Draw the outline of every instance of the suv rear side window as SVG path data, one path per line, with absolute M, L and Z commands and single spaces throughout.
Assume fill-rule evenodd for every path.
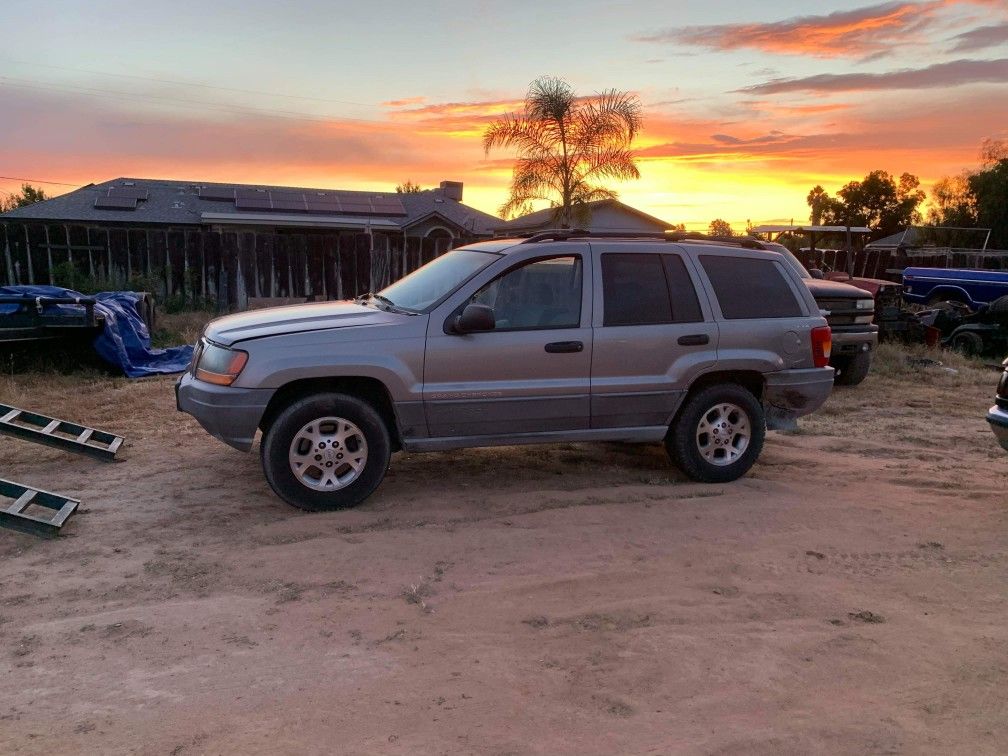
M 804 313 L 800 304 L 788 283 L 775 263 L 768 259 L 714 255 L 700 255 L 699 260 L 712 284 L 723 315 L 727 319 L 743 319 L 801 317 Z
M 604 326 L 643 325 L 701 321 L 702 317 L 694 288 L 682 260 L 677 255 L 605 253 L 601 255 Z

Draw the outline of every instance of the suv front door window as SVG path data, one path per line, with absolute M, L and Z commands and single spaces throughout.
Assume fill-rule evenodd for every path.
M 506 272 L 481 288 L 469 302 L 487 305 L 494 310 L 497 331 L 560 328 L 576 328 L 580 324 L 582 292 L 582 265 L 580 256 L 566 256 L 534 261 Z

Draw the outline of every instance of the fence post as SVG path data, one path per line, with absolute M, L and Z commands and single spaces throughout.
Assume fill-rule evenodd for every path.
M 10 243 L 8 235 L 8 225 L 5 221 L 3 224 L 4 236 L 5 258 L 8 285 L 15 285 L 17 282 L 15 278 L 12 256 L 10 248 Z

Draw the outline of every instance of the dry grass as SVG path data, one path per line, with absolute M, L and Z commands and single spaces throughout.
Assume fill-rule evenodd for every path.
M 984 416 L 993 399 L 998 374 L 982 362 L 967 359 L 954 352 L 883 343 L 878 349 L 869 377 L 856 388 L 837 387 L 828 401 L 819 411 L 800 421 L 798 435 L 835 436 L 859 441 L 868 448 L 877 445 L 888 447 L 911 443 L 937 450 L 967 447 L 978 450 L 984 449 L 992 456 L 1001 449 L 992 449 Z M 950 422 L 949 418 L 961 418 L 956 422 Z M 921 363 L 925 360 L 941 364 Z
M 218 316 L 216 313 L 205 311 L 189 311 L 185 312 L 159 314 L 152 335 L 152 342 L 155 347 L 161 347 L 174 346 L 182 344 L 194 344 L 199 338 L 208 322 Z
M 990 446 L 984 415 L 992 400 L 998 374 L 980 362 L 968 360 L 955 353 L 887 344 L 879 346 L 871 374 L 859 387 L 838 387 L 822 409 L 801 420 L 797 434 L 856 438 L 864 443 L 917 442 L 928 448 L 947 447 L 952 440 L 973 447 Z M 131 380 L 92 367 L 69 373 L 44 372 L 4 373 L 0 379 L 0 402 L 36 410 L 125 433 L 142 431 L 163 425 L 164 413 L 173 411 L 172 376 Z M 541 473 L 544 465 L 557 474 L 557 487 L 563 489 L 570 479 L 561 473 L 577 470 L 594 470 L 600 462 L 596 453 L 578 444 L 561 444 L 553 447 L 547 461 L 536 446 L 517 450 L 494 448 L 478 450 L 454 460 L 462 473 L 476 474 L 506 458 L 513 463 L 516 456 L 537 462 L 529 466 Z M 609 463 L 623 474 L 647 483 L 665 484 L 670 480 L 666 459 L 660 448 L 613 444 L 605 445 Z M 182 313 L 163 316 L 162 325 L 194 342 L 210 313 Z M 944 422 L 948 417 L 974 418 L 976 429 Z M 921 366 L 912 361 L 923 358 L 941 361 L 941 366 Z M 514 472 L 521 478 L 532 474 L 520 468 Z M 430 473 L 432 478 L 440 475 L 435 464 Z M 624 470 L 624 462 L 632 459 L 634 464 Z M 921 415 L 934 420 L 922 425 Z

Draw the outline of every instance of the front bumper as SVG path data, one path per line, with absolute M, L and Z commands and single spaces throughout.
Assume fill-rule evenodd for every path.
M 995 436 L 1002 448 L 1008 451 L 1008 411 L 1004 410 L 996 405 L 990 408 L 986 418 Z
M 867 351 L 873 351 L 877 347 L 879 328 L 877 324 L 831 327 L 832 356 L 853 356 L 860 352 Z M 848 327 L 852 330 L 844 330 Z
M 259 423 L 273 394 L 273 389 L 255 389 L 218 386 L 200 381 L 187 372 L 180 377 L 175 387 L 177 410 L 192 415 L 209 434 L 236 449 L 246 452 L 251 449 Z
M 835 372 L 831 367 L 785 370 L 766 374 L 764 402 L 767 426 L 770 430 L 794 429 L 798 417 L 809 414 L 821 406 L 828 398 L 832 391 Z

